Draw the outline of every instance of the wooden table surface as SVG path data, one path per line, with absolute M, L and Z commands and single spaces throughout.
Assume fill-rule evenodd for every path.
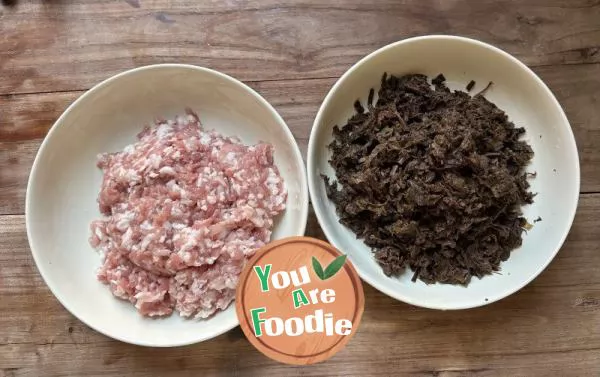
M 4 0 L 0 14 L 0 376 L 168 376 L 235 375 L 278 376 L 290 375 L 539 376 L 598 376 L 600 372 L 600 27 L 600 0 L 383 0 L 371 1 L 349 0 L 211 0 L 128 0 L 124 1 L 50 0 Z M 214 68 L 245 81 L 270 101 L 287 121 L 304 153 L 310 128 L 319 104 L 336 79 L 360 58 L 379 47 L 407 37 L 433 33 L 465 35 L 497 45 L 528 64 L 547 83 L 565 109 L 576 136 L 582 165 L 582 185 L 578 212 L 569 239 L 550 267 L 530 285 L 511 297 L 483 308 L 445 313 L 402 304 L 365 285 L 366 308 L 359 331 L 346 348 L 326 363 L 305 367 L 291 367 L 271 361 L 250 346 L 239 329 L 198 345 L 169 349 L 151 349 L 124 344 L 94 332 L 76 319 L 59 304 L 41 279 L 31 257 L 24 224 L 24 193 L 32 160 L 46 132 L 65 107 L 94 84 L 120 71 L 152 63 L 181 62 Z M 312 214 L 308 234 L 323 237 Z

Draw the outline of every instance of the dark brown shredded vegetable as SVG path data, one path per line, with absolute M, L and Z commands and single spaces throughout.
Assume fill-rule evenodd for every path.
M 358 100 L 355 104 L 356 113 L 343 128 L 334 127 L 334 140 L 329 147 L 332 153 L 331 162 L 338 180 L 332 182 L 324 176 L 328 196 L 335 204 L 342 224 L 348 227 L 373 250 L 376 259 L 388 276 L 399 276 L 408 266 L 413 272 L 413 280 L 420 279 L 427 283 L 468 284 L 473 275 L 480 278 L 499 270 L 501 262 L 508 259 L 512 250 L 521 245 L 523 228 L 526 223 L 522 216 L 521 207 L 533 201 L 524 168 L 534 156 L 531 147 L 521 139 L 525 129 L 515 127 L 504 112 L 483 97 L 486 89 L 473 97 L 463 91 L 449 91 L 442 74 L 432 80 L 433 88 L 424 75 L 413 74 L 400 77 L 384 75 L 377 102 L 373 105 L 374 92 L 370 94 L 366 110 Z
M 473 80 L 472 80 L 467 84 L 466 89 L 467 91 L 471 91 L 475 85 L 477 83 Z

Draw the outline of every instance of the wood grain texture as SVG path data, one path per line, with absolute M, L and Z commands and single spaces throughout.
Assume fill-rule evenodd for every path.
M 77 90 L 84 89 L 123 70 L 152 63 L 169 62 L 189 63 L 215 68 L 246 81 L 331 77 L 337 77 L 359 58 L 384 45 L 407 37 L 426 34 L 457 34 L 476 38 L 499 46 L 532 66 L 590 63 L 600 63 L 600 4 L 595 0 L 481 0 L 477 1 L 459 0 L 379 0 L 366 2 L 357 0 L 250 1 L 246 0 L 176 1 L 157 0 L 119 1 L 38 1 L 18 1 L 16 6 L 2 8 L 0 15 L 0 94 Z
M 596 376 L 600 370 L 600 334 L 597 330 L 600 320 L 600 255 L 597 251 L 600 235 L 596 230 L 600 211 L 600 194 L 582 195 L 574 226 L 566 244 L 548 269 L 530 285 L 512 296 L 489 306 L 471 310 L 444 312 L 413 307 L 394 300 L 365 285 L 365 310 L 359 331 L 345 349 L 326 363 L 304 368 L 289 367 L 273 362 L 251 347 L 238 328 L 213 340 L 193 346 L 170 349 L 151 349 L 133 346 L 111 340 L 88 328 L 63 309 L 41 280 L 31 258 L 27 243 L 22 215 L 0 216 L 0 329 L 11 329 L 0 333 L 0 375 L 11 376 L 82 376 L 117 375 L 140 376 L 245 375 L 268 376 L 295 375 L 313 376 L 324 375 L 375 375 L 388 376 L 394 374 L 421 376 L 549 376 Z M 308 234 L 318 237 L 316 221 L 311 213 Z
M 0 377 L 45 376 L 320 376 L 324 375 L 495 376 L 598 376 L 600 372 L 600 246 L 600 125 L 600 0 L 296 0 L 181 0 L 177 1 L 157 0 L 21 0 L 10 6 L 0 5 Z M 67 312 L 46 287 L 34 265 L 27 243 L 23 214 L 26 181 L 36 152 L 53 122 L 71 102 L 94 84 L 123 70 L 148 64 L 170 62 L 189 63 L 217 69 L 245 81 L 273 104 L 290 126 L 304 155 L 313 119 L 320 103 L 335 80 L 361 57 L 388 43 L 411 36 L 436 33 L 465 35 L 497 45 L 527 63 L 547 83 L 565 109 L 577 139 L 582 171 L 582 194 L 573 230 L 557 258 L 539 278 L 515 295 L 486 307 L 466 311 L 444 312 L 412 307 L 394 300 L 365 285 L 366 307 L 359 331 L 344 350 L 326 363 L 308 367 L 292 367 L 275 363 L 254 350 L 238 328 L 213 340 L 193 346 L 169 349 L 142 348 L 114 341 L 92 330 Z M 325 238 L 312 213 L 307 228 L 308 235 Z

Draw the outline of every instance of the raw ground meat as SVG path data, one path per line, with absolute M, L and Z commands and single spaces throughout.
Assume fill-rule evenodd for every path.
M 270 240 L 274 217 L 284 210 L 287 196 L 283 181 L 273 161 L 273 147 L 265 142 L 248 147 L 235 138 L 225 137 L 213 131 L 205 131 L 192 110 L 169 121 L 160 120 L 137 135 L 140 141 L 126 147 L 122 152 L 101 154 L 97 166 L 103 170 L 103 180 L 98 202 L 103 218 L 92 222 L 90 243 L 104 255 L 104 262 L 98 273 L 99 280 L 107 284 L 115 296 L 133 303 L 140 313 L 147 316 L 166 316 L 176 310 L 184 317 L 205 318 L 228 307 L 234 297 L 238 277 L 247 259 Z

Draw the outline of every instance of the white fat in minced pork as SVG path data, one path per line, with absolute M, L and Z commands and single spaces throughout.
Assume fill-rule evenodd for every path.
M 104 173 L 98 201 L 103 218 L 92 222 L 90 243 L 104 255 L 104 262 L 98 273 L 99 280 L 107 284 L 115 296 L 129 301 L 145 316 L 166 316 L 177 310 L 182 316 L 204 318 L 228 307 L 234 297 L 238 277 L 247 259 L 269 241 L 274 217 L 285 209 L 287 195 L 284 183 L 273 161 L 273 147 L 265 142 L 248 147 L 235 138 L 225 137 L 213 131 L 205 131 L 194 113 L 189 110 L 185 116 L 179 116 L 173 121 L 159 121 L 152 127 L 148 127 L 138 135 L 139 141 L 116 153 L 106 153 L 99 156 L 98 165 Z

